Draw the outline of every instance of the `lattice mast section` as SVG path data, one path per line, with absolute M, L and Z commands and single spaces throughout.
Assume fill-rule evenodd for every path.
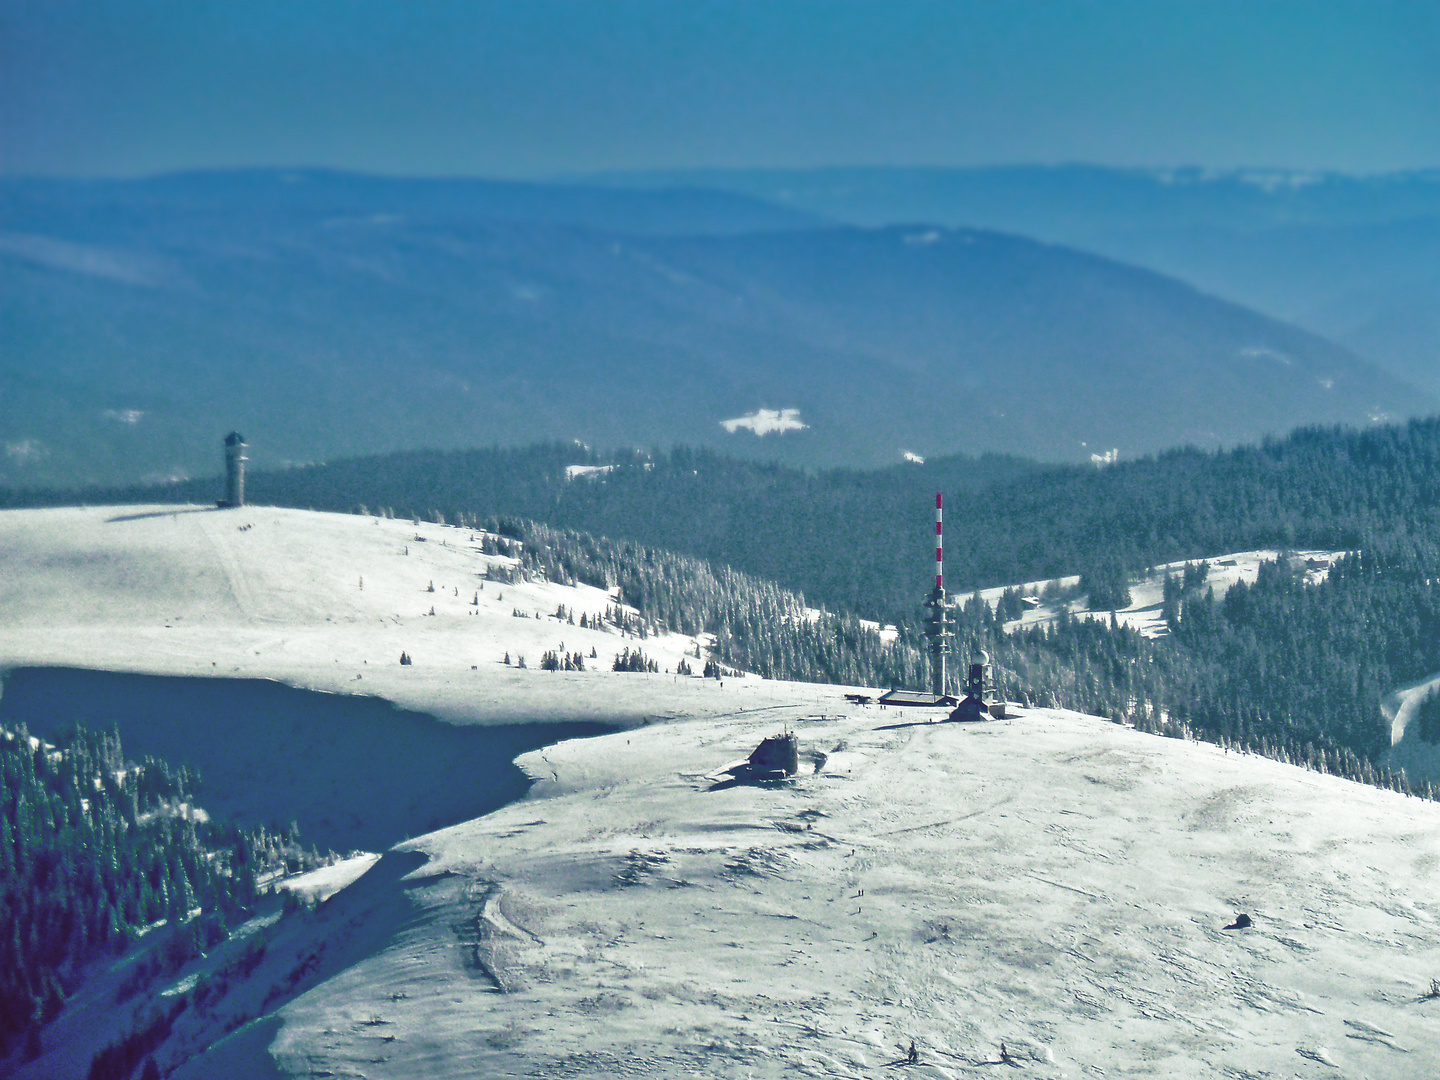
M 945 603 L 946 594 L 943 583 L 943 493 L 937 493 L 935 499 L 935 584 L 926 605 L 929 609 L 925 632 L 928 638 L 931 657 L 931 692 L 937 697 L 944 697 L 947 692 L 946 658 L 949 651 L 949 641 L 952 636 Z

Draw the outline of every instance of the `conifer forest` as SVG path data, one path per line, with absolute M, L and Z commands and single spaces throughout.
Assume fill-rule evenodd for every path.
M 93 960 L 125 952 L 146 933 L 160 933 L 166 939 L 149 961 L 134 968 L 121 996 L 137 994 L 164 969 L 174 970 L 227 936 L 252 910 L 274 877 L 317 864 L 321 856 L 300 846 L 295 828 L 282 832 L 213 821 L 194 803 L 199 777 L 187 768 L 148 756 L 141 763 L 126 759 L 118 734 L 74 728 L 54 745 L 32 737 L 24 728 L 0 733 L 0 957 L 0 1055 L 57 1015 Z

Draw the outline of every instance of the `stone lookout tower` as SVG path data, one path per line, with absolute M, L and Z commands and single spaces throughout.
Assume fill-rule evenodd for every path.
M 244 506 L 244 477 L 248 446 L 243 435 L 233 430 L 224 440 L 226 467 L 226 491 L 224 500 L 217 504 L 222 508 L 232 508 Z

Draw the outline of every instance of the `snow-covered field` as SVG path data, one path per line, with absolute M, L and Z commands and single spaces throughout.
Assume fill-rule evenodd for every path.
M 1037 711 L 987 725 L 928 724 L 914 712 L 850 707 L 838 721 L 805 721 L 796 709 L 772 717 L 699 720 L 559 745 L 521 759 L 538 782 L 530 797 L 495 814 L 411 842 L 430 859 L 407 880 L 381 879 L 412 906 L 398 915 L 371 892 L 338 896 L 315 917 L 315 935 L 353 925 L 368 910 L 390 910 L 391 928 L 372 954 L 286 1005 L 265 1040 L 282 1074 L 389 1077 L 536 1076 L 879 1076 L 915 1041 L 919 1076 L 989 1076 L 1003 1063 L 1036 1077 L 1435 1077 L 1440 1001 L 1423 997 L 1439 971 L 1440 807 L 1261 759 L 1151 736 L 1075 714 Z M 802 739 L 803 777 L 788 786 L 715 788 L 704 776 L 789 720 Z M 245 1031 L 178 1075 L 225 1076 L 257 1050 Z M 1248 930 L 1223 929 L 1242 911 L 1254 922 Z
M 661 717 L 723 714 L 747 707 L 761 679 L 714 680 L 633 673 L 612 679 L 611 662 L 624 649 L 641 648 L 664 671 L 695 650 L 696 640 L 676 633 L 640 639 L 614 629 L 584 630 L 553 617 L 560 604 L 588 621 L 616 602 L 606 591 L 588 586 L 485 580 L 487 571 L 505 572 L 515 560 L 480 553 L 477 533 L 467 529 L 397 520 L 260 507 L 231 510 L 154 506 L 0 511 L 0 669 L 32 665 L 60 665 L 155 674 L 272 678 L 301 688 L 380 696 L 401 706 L 465 724 L 585 719 L 635 725 Z M 587 672 L 543 672 L 537 666 L 545 650 L 584 653 Z M 769 683 L 766 693 L 799 703 L 818 700 L 814 687 Z M 507 652 L 527 670 L 503 664 Z M 403 650 L 414 665 L 398 664 Z
M 1156 567 L 1131 586 L 1131 604 L 1115 613 L 1119 622 L 1152 638 L 1168 633 L 1161 616 L 1164 582 L 1166 575 L 1182 576 L 1185 563 L 1181 561 Z M 1018 587 L 1023 595 L 1042 601 L 1025 612 L 1022 618 L 1007 623 L 1006 630 L 1012 630 L 1055 621 L 1065 607 L 1077 618 L 1110 618 L 1110 612 L 1090 609 L 1087 596 L 1078 595 L 1067 601 L 1041 598 L 1049 582 L 1033 581 L 1014 586 L 1004 586 L 981 590 L 980 594 L 992 607 L 1007 589 Z M 1275 550 L 1256 550 L 1218 555 L 1208 559 L 1209 572 L 1206 583 L 1219 598 L 1236 582 L 1254 583 L 1261 563 L 1275 560 L 1283 554 Z M 1301 551 L 1282 553 L 1294 559 L 1312 583 L 1324 580 L 1330 566 L 1343 552 Z M 1072 592 L 1079 588 L 1079 575 L 1056 579 L 1061 590 Z M 957 602 L 962 602 L 968 597 L 957 594 Z
M 618 674 L 535 671 L 542 649 L 597 650 L 602 666 L 632 638 L 511 615 L 512 609 L 602 611 L 604 592 L 486 581 L 478 616 L 471 601 L 487 563 L 460 529 L 280 510 L 162 512 L 157 508 L 0 512 L 0 667 L 52 663 L 165 673 L 266 676 L 317 689 L 376 694 L 457 722 L 598 718 L 631 726 L 612 735 L 555 745 L 519 759 L 536 782 L 528 797 L 497 812 L 402 844 L 369 866 L 342 863 L 302 885 L 321 907 L 283 920 L 262 961 L 221 996 L 178 1020 L 174 1039 L 198 1046 L 243 1017 L 257 1017 L 173 1074 L 182 1080 L 283 1076 L 431 1078 L 490 1076 L 886 1076 L 915 1044 L 914 1076 L 1157 1077 L 1437 1077 L 1440 999 L 1425 996 L 1440 972 L 1440 806 L 1208 746 L 1149 736 L 1093 718 L 1039 709 L 981 725 L 935 724 L 936 712 L 845 705 L 841 687 Z M 45 1054 L 17 1077 L 82 1077 L 94 1047 L 131 1021 L 107 984 L 82 993 L 46 1033 Z M 801 777 L 778 787 L 715 783 L 713 772 L 788 725 L 801 738 Z M 677 636 L 642 643 L 665 668 L 694 644 Z M 504 650 L 528 655 L 530 671 L 500 664 Z M 165 989 L 181 991 L 197 972 L 185 969 Z M 1254 926 L 1223 929 L 1242 911 Z M 272 991 L 298 978 L 298 997 Z

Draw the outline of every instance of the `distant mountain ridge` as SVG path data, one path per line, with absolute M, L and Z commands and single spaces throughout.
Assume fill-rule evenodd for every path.
M 901 221 L 929 221 L 938 224 L 983 226 L 1045 238 L 1078 237 L 1128 229 L 1218 227 L 1243 230 L 1312 225 L 1330 226 L 1395 222 L 1440 215 L 1440 169 L 1365 175 L 1294 169 L 1125 168 L 1077 164 L 964 167 L 869 166 L 780 169 L 691 169 L 616 172 L 573 177 L 572 183 L 605 184 L 617 190 L 662 190 L 684 187 L 742 194 L 840 221 L 876 226 Z
M 75 229 L 80 214 L 94 214 L 122 236 L 126 212 L 132 215 L 129 237 L 140 243 L 162 235 L 165 222 L 193 221 L 206 214 L 266 215 L 275 220 L 324 221 L 336 226 L 355 214 L 362 220 L 412 213 L 433 219 L 532 222 L 645 235 L 729 233 L 814 226 L 827 220 L 812 213 L 746 195 L 675 183 L 660 191 L 623 189 L 607 186 L 486 179 L 385 176 L 319 169 L 247 169 L 180 172 L 133 180 L 52 179 L 0 177 L 0 211 L 21 216 L 41 229 Z
M 1128 169 L 1077 165 L 965 168 L 876 167 L 754 170 L 686 170 L 587 177 L 587 182 L 660 189 L 681 184 L 752 195 L 839 221 L 869 226 L 923 220 L 943 225 L 997 229 L 1073 246 L 1172 275 L 1213 294 L 1297 324 L 1351 348 L 1434 395 L 1440 387 L 1440 169 L 1366 175 L 1282 169 Z
M 140 181 L 0 180 L 0 484 L 101 484 L 211 471 L 218 437 L 235 426 L 249 434 L 258 466 L 419 447 L 448 448 L 572 437 L 600 445 L 700 445 L 807 466 L 888 464 L 904 453 L 1002 452 L 1070 462 L 1115 449 L 1124 457 L 1185 443 L 1221 446 L 1312 422 L 1366 423 L 1431 410 L 1433 400 L 1331 343 L 1146 271 L 1064 248 L 979 229 L 837 226 L 747 197 L 682 190 L 620 192 L 575 186 L 387 179 L 311 171 L 188 174 Z M 792 430 L 765 436 L 720 424 L 771 409 Z

